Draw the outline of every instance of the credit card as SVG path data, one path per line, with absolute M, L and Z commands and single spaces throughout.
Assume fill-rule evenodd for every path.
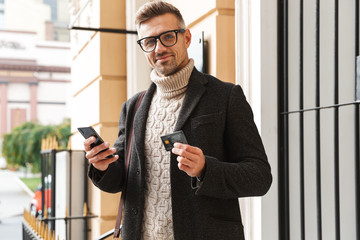
M 174 143 L 178 142 L 181 143 L 187 144 L 187 141 L 184 134 L 182 130 L 181 130 L 173 133 L 161 136 L 161 139 L 163 143 L 166 150 L 167 151 L 171 151 L 173 147 Z

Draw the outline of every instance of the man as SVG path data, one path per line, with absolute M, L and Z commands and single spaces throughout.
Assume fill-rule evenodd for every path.
M 153 83 L 147 91 L 134 119 L 134 138 L 130 158 L 122 232 L 122 240 L 141 239 L 145 240 L 180 239 L 186 240 L 197 239 L 244 239 L 243 227 L 237 198 L 242 197 L 265 195 L 273 180 L 263 145 L 253 120 L 252 112 L 245 98 L 240 86 L 223 82 L 211 76 L 200 73 L 194 67 L 194 61 L 188 57 L 187 49 L 191 41 L 191 36 L 178 9 L 168 3 L 160 1 L 154 1 L 146 4 L 137 11 L 136 22 L 139 38 L 138 42 L 153 70 L 150 77 Z M 125 152 L 130 126 L 130 120 L 139 93 L 123 105 L 120 116 L 118 137 L 112 149 L 99 153 L 110 146 L 106 143 L 91 149 L 90 144 L 96 139 L 90 138 L 84 141 L 86 156 L 90 163 L 89 176 L 97 187 L 112 194 L 123 190 L 124 184 Z M 160 136 L 182 129 L 189 144 L 176 143 L 170 153 L 163 147 Z M 115 154 L 114 158 L 106 159 L 109 154 Z

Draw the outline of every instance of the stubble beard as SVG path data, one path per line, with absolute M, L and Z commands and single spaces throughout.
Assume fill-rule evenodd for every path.
M 155 62 L 155 66 L 154 67 L 156 71 L 158 74 L 159 75 L 167 76 L 172 74 L 175 73 L 178 67 L 176 61 L 175 57 L 176 56 L 172 55 L 171 59 L 170 59 L 166 61 L 161 63 L 157 62 Z M 165 54 L 160 54 L 156 56 L 155 57 L 155 58 Z

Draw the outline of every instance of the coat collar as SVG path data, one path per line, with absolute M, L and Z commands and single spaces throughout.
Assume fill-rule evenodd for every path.
M 199 72 L 194 68 L 190 78 L 184 101 L 178 117 L 177 123 L 176 124 L 174 130 L 175 131 L 181 130 L 185 123 L 186 122 L 197 105 L 206 89 L 204 85 L 208 82 L 204 76 L 204 75 Z

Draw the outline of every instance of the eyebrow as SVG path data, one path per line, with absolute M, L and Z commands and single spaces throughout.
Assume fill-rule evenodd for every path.
M 153 35 L 142 37 L 139 36 L 139 39 L 147 38 L 156 37 L 162 34 L 163 33 L 171 31 L 183 29 L 186 30 L 186 28 L 178 27 L 176 28 L 174 28 L 160 32 L 159 34 Z M 139 30 L 138 32 L 140 32 Z

